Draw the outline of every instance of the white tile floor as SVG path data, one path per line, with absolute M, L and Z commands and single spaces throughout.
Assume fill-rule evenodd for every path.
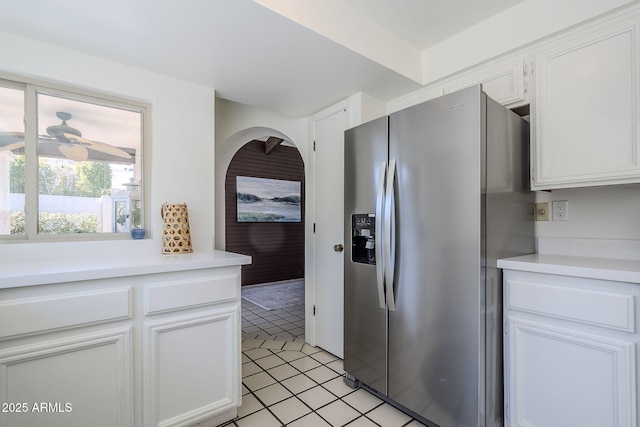
M 362 388 L 352 389 L 343 382 L 343 369 L 342 360 L 319 348 L 313 347 L 301 341 L 290 341 L 245 337 L 243 341 L 243 399 L 237 418 L 222 425 L 228 427 L 266 427 L 275 426 L 309 427 L 338 426 L 361 427 L 422 427 L 423 425 Z
M 248 338 L 268 339 L 286 341 L 299 341 L 304 342 L 305 334 L 305 309 L 304 304 L 287 307 L 275 310 L 266 310 L 250 302 L 242 299 L 242 329 L 243 337 Z
M 243 299 L 242 305 L 243 363 L 243 400 L 236 419 L 222 425 L 226 427 L 264 427 L 277 426 L 310 427 L 342 426 L 357 427 L 422 427 L 423 425 L 362 388 L 353 389 L 344 384 L 342 360 L 320 348 L 313 347 L 305 343 L 304 326 L 304 305 L 297 305 L 276 310 L 267 310 Z

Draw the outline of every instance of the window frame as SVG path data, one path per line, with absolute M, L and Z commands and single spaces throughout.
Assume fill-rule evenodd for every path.
M 51 96 L 139 113 L 141 117 L 140 166 L 140 200 L 142 204 L 141 224 L 147 231 L 147 238 L 151 237 L 148 230 L 149 212 L 149 170 L 148 147 L 151 131 L 151 104 L 136 99 L 126 98 L 75 86 L 59 84 L 0 72 L 0 86 L 24 91 L 25 189 L 25 234 L 16 234 L 0 235 L 0 244 L 12 242 L 20 243 L 41 241 L 46 242 L 59 241 L 70 242 L 112 240 L 126 240 L 131 239 L 130 233 L 120 232 L 73 233 L 50 234 L 38 233 L 38 220 L 39 210 L 37 138 L 38 134 L 38 113 L 37 98 L 39 94 Z

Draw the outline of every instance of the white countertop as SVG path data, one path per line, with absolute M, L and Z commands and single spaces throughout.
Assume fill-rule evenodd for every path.
M 599 279 L 636 283 L 640 283 L 640 260 L 636 260 L 572 256 L 552 254 L 533 254 L 522 256 L 497 260 L 498 268 L 531 272 Z
M 47 261 L 35 261 L 0 264 L 0 289 L 16 287 L 118 277 L 179 271 L 240 265 L 251 263 L 251 257 L 234 253 L 214 250 L 197 252 L 186 254 L 147 254 L 132 256 L 110 257 Z

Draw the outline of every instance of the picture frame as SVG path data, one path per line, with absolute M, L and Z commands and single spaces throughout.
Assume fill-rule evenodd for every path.
M 244 176 L 236 176 L 237 222 L 261 223 L 278 222 L 301 222 L 301 182 L 277 179 L 263 178 Z

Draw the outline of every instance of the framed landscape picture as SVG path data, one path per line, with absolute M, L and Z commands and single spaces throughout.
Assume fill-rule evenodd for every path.
M 292 181 L 241 176 L 236 176 L 237 204 L 237 222 L 301 222 L 301 181 Z

